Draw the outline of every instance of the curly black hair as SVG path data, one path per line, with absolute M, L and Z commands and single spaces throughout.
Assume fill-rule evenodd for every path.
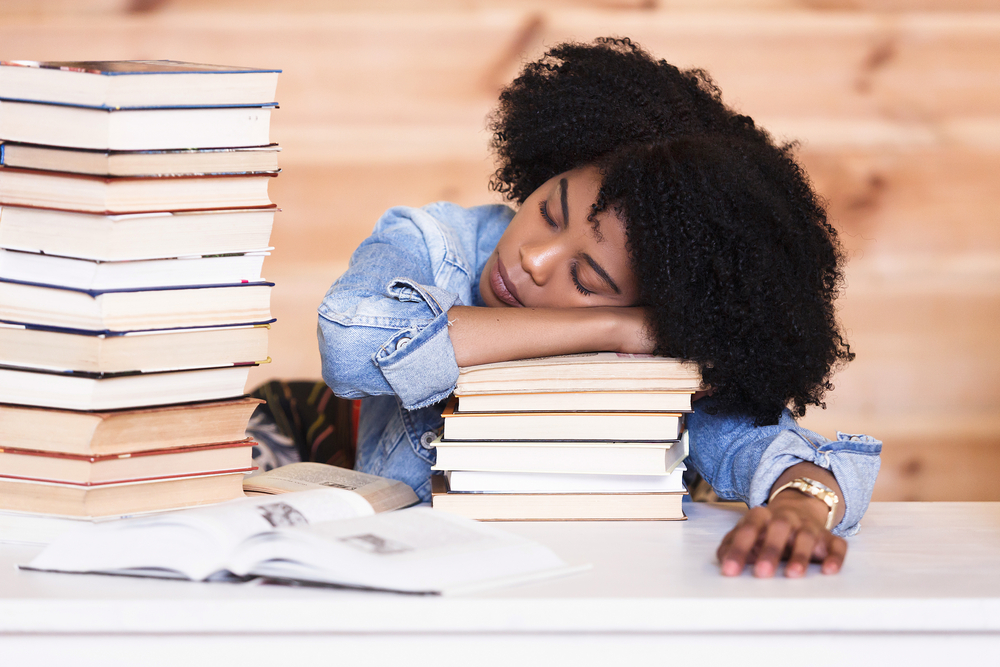
M 842 286 L 843 252 L 822 204 L 794 156 L 794 145 L 777 146 L 750 118 L 728 109 L 708 75 L 699 70 L 683 71 L 648 54 L 627 39 L 604 38 L 589 44 L 566 43 L 551 49 L 503 90 L 490 126 L 499 166 L 490 184 L 518 204 L 552 176 L 585 165 L 599 166 L 603 181 L 592 213 L 612 209 L 625 221 L 628 250 L 640 288 L 640 302 L 649 309 L 657 354 L 691 359 L 699 364 L 705 382 L 714 388 L 714 409 L 751 416 L 759 425 L 776 423 L 785 407 L 801 417 L 809 404 L 821 406 L 834 370 L 854 357 L 839 328 L 833 303 Z

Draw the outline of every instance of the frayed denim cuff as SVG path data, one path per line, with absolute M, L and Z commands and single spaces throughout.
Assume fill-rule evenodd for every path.
M 866 435 L 838 433 L 836 441 L 829 441 L 808 431 L 785 430 L 776 437 L 765 451 L 751 481 L 749 503 L 751 507 L 765 504 L 778 477 L 788 468 L 801 462 L 809 462 L 832 472 L 841 489 L 845 512 L 843 519 L 832 531 L 836 535 L 844 537 L 858 533 L 860 520 L 867 509 L 880 464 L 881 441 Z
M 389 293 L 401 301 L 424 302 L 434 317 L 426 326 L 400 329 L 376 351 L 373 360 L 394 392 L 408 411 L 438 403 L 450 394 L 458 380 L 458 367 L 449 333 L 447 312 L 458 300 L 455 294 L 434 287 L 424 286 L 407 279 L 394 279 L 388 287 Z

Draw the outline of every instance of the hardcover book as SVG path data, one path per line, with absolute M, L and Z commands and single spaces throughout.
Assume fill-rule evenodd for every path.
M 46 208 L 114 215 L 145 212 L 224 209 L 239 209 L 274 206 L 266 193 L 269 182 L 277 174 L 245 175 L 108 177 L 22 169 L 0 168 L 0 204 Z
M 410 487 L 398 481 L 318 463 L 297 463 L 280 467 L 265 473 L 256 473 L 243 479 L 244 492 L 249 496 L 273 495 L 313 489 L 342 489 L 353 492 L 369 504 L 375 513 L 402 508 L 417 503 L 418 499 Z M 49 544 L 59 536 L 89 523 L 103 523 L 151 513 L 138 513 L 97 517 L 78 517 L 11 511 L 0 511 L 0 543 Z M 187 452 L 201 450 L 202 446 L 165 451 Z M 149 458 L 158 458 L 159 452 L 151 452 Z M 91 457 L 101 461 L 108 457 Z M 340 496 L 333 496 L 335 504 Z M 355 503 L 363 509 L 363 504 Z
M 173 257 L 241 253 L 268 247 L 276 208 L 180 212 L 164 211 L 137 214 L 109 215 L 20 207 L 5 205 L 0 208 L 0 247 L 18 250 L 105 261 L 153 259 L 164 257 Z
M 277 157 L 280 147 L 273 143 L 267 146 L 194 149 L 120 151 L 98 150 L 8 142 L 0 145 L 0 165 L 21 169 L 63 172 L 109 177 L 138 176 L 181 176 L 234 174 L 275 174 L 279 171 Z
M 488 442 L 452 441 L 437 439 L 431 443 L 438 455 L 433 470 L 595 474 L 650 475 L 667 475 L 687 457 L 686 439 L 673 442 L 647 443 L 546 441 L 528 442 Z
M 163 150 L 244 147 L 269 145 L 269 127 L 272 106 L 235 107 L 110 109 L 5 100 L 3 89 L 0 85 L 0 139 L 6 141 L 100 150 Z
M 71 516 L 92 517 L 128 514 L 220 502 L 242 497 L 242 482 L 245 471 L 241 470 L 216 474 L 188 475 L 145 481 L 102 484 L 74 484 L 31 481 L 0 477 L 0 510 Z
M 554 412 L 579 411 L 606 412 L 618 411 L 627 412 L 691 412 L 693 391 L 580 391 L 574 392 L 502 393 L 490 394 L 465 394 L 458 397 L 457 412 Z
M 167 60 L 87 61 L 72 62 L 14 60 L 0 62 L 0 97 L 6 98 L 115 109 L 125 107 L 251 105 L 273 104 L 279 70 L 204 64 Z
M 57 372 L 0 367 L 0 403 L 78 410 L 109 410 L 188 402 L 226 399 L 243 395 L 248 375 L 254 363 L 217 368 L 149 373 L 132 372 L 117 374 L 108 374 Z
M 213 443 L 245 440 L 246 427 L 253 411 L 263 400 L 240 396 L 235 399 L 106 411 L 81 411 L 32 407 L 0 403 L 0 441 L 6 447 L 92 456 L 125 455 L 146 451 L 189 447 Z
M 126 456 L 119 454 L 87 455 L 5 447 L 0 452 L 0 478 L 12 478 L 40 482 L 92 485 L 147 481 L 196 474 L 218 474 L 238 471 L 249 472 L 253 470 L 252 447 L 255 443 L 250 438 L 234 442 L 205 444 L 186 447 L 131 452 Z
M 676 440 L 680 435 L 683 415 L 679 413 L 635 412 L 530 412 L 520 413 L 506 412 L 484 413 L 456 412 L 454 399 L 443 411 L 444 424 L 443 439 L 471 441 L 530 441 L 545 440 L 616 441 L 620 442 L 635 441 L 643 442 Z
M 21 251 L 0 249 L 0 279 L 87 290 L 134 290 L 167 287 L 176 288 L 211 284 L 222 285 L 260 282 L 263 262 L 269 252 L 265 250 L 249 253 L 195 257 L 179 257 L 145 260 L 100 261 Z
M 685 492 L 683 474 L 686 468 L 681 462 L 669 474 L 657 475 L 584 474 L 450 470 L 443 473 L 451 492 L 492 493 L 639 493 Z
M 598 352 L 527 359 L 465 367 L 459 368 L 459 376 L 455 393 L 459 396 L 477 393 L 509 393 L 557 391 L 678 390 L 695 391 L 701 388 L 700 372 L 696 364 L 681 360 L 642 354 L 625 354 L 610 352 Z
M 629 493 L 463 493 L 449 492 L 448 483 L 444 476 L 435 475 L 432 479 L 432 508 L 483 521 L 606 520 L 685 520 L 682 506 L 683 492 Z
M 133 331 L 227 325 L 271 321 L 270 306 L 270 293 L 273 283 L 253 283 L 139 290 L 87 290 L 18 282 L 0 279 L 0 321 L 15 322 L 93 331 Z
M 260 363 L 267 359 L 269 323 L 132 332 L 98 332 L 47 327 L 28 324 L 0 322 L 0 365 L 53 370 L 110 373 L 142 370 L 148 372 L 222 366 L 232 364 Z

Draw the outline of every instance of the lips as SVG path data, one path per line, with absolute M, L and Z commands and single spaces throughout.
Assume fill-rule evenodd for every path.
M 516 307 L 523 307 L 523 305 L 517 297 L 516 290 L 513 286 L 498 255 L 496 262 L 490 275 L 490 285 L 492 290 L 498 299 L 509 306 Z

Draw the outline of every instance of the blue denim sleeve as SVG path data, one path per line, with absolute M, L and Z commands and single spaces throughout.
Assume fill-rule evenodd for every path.
M 690 452 L 689 461 L 710 484 L 720 497 L 727 500 L 741 500 L 751 507 L 765 504 L 775 481 L 788 468 L 800 462 L 812 463 L 833 472 L 841 489 L 846 512 L 842 520 L 833 530 L 836 535 L 849 536 L 858 532 L 860 519 L 867 509 L 880 465 L 881 441 L 865 435 L 837 434 L 837 439 L 832 441 L 798 425 L 787 410 L 777 425 L 756 427 L 750 418 L 721 414 L 711 415 L 706 412 L 712 405 L 711 399 L 703 399 L 695 403 L 695 411 L 687 418 Z
M 337 395 L 348 398 L 392 394 L 399 397 L 405 409 L 415 409 L 436 403 L 449 395 L 458 377 L 458 369 L 447 328 L 447 310 L 455 305 L 470 303 L 472 269 L 462 237 L 438 218 L 446 214 L 457 216 L 466 209 L 441 205 L 418 209 L 403 207 L 391 209 L 379 220 L 372 235 L 353 253 L 348 270 L 331 287 L 319 308 L 318 336 L 324 379 Z

